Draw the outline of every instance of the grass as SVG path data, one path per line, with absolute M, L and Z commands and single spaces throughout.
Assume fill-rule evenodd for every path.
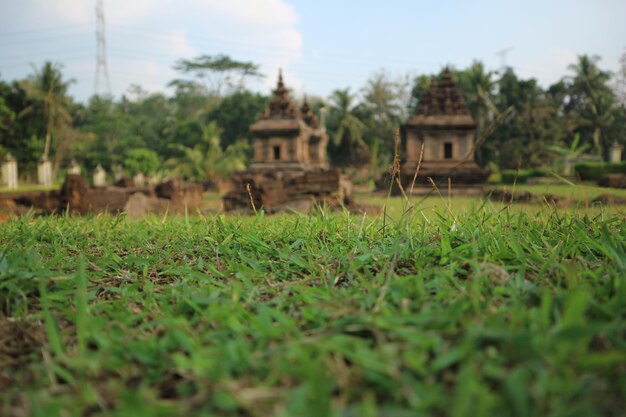
M 22 184 L 16 189 L 9 189 L 3 186 L 0 186 L 0 194 L 9 194 L 29 192 L 37 192 L 50 191 L 55 189 L 59 189 L 61 184 L 54 184 L 50 186 L 46 186 L 34 184 Z
M 546 206 L 533 212 L 515 211 L 485 203 L 451 211 L 445 202 L 424 217 L 418 209 L 388 219 L 383 233 L 382 218 L 323 212 L 312 215 L 229 217 L 217 215 L 127 221 L 123 216 L 22 218 L 0 225 L 0 415 L 14 416 L 418 416 L 622 416 L 626 384 L 626 234 L 623 214 L 564 212 Z
M 606 194 L 621 197 L 626 197 L 626 189 L 619 189 L 602 187 L 589 183 L 578 183 L 570 185 L 562 182 L 550 182 L 552 183 L 536 184 L 531 185 L 525 184 L 517 184 L 514 190 L 521 191 L 526 191 L 537 194 L 552 194 L 558 196 L 569 198 L 580 201 L 589 201 L 601 195 Z M 509 190 L 513 189 L 513 185 L 501 185 L 496 187 Z

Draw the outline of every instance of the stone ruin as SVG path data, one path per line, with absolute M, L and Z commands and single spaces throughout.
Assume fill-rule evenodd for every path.
M 447 67 L 443 72 L 439 80 L 433 78 L 428 89 L 421 97 L 417 111 L 401 128 L 405 144 L 402 153 L 401 171 L 398 176 L 406 191 L 411 186 L 423 147 L 423 153 L 419 173 L 414 186 L 431 189 L 428 177 L 445 188 L 449 177 L 453 187 L 469 189 L 484 185 L 489 174 L 487 170 L 478 166 L 474 159 L 474 140 L 477 124 L 471 115 Z M 379 189 L 388 190 L 390 175 L 385 173 L 377 185 Z M 400 191 L 394 186 L 396 192 Z
M 289 93 L 283 82 L 282 73 L 279 73 L 278 82 L 271 101 L 265 112 L 250 128 L 254 138 L 254 161 L 247 170 L 234 175 L 230 190 L 223 198 L 223 206 L 226 211 L 238 210 L 249 211 L 262 208 L 269 213 L 290 209 L 307 211 L 317 204 L 325 203 L 331 206 L 344 205 L 353 206 L 351 196 L 351 183 L 341 175 L 338 169 L 329 168 L 326 156 L 326 148 L 329 139 L 323 127 L 311 110 L 305 96 L 302 107 L 297 110 L 289 97 Z
M 123 182 L 115 186 L 89 186 L 81 175 L 75 174 L 68 174 L 60 189 L 47 192 L 33 192 L 4 194 L 0 195 L 0 215 L 22 214 L 32 209 L 41 214 L 59 214 L 68 210 L 72 213 L 78 214 L 97 213 L 110 213 L 114 214 L 126 212 L 129 218 L 139 218 L 149 214 L 174 214 L 193 213 L 203 208 L 203 194 L 204 190 L 201 184 L 187 183 L 174 179 L 153 186 L 139 187 Z

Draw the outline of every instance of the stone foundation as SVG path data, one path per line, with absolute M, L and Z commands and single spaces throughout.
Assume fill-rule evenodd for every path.
M 351 193 L 351 183 L 343 178 L 338 169 L 313 169 L 299 172 L 264 170 L 250 170 L 237 174 L 233 177 L 231 189 L 223 198 L 224 210 L 228 211 L 239 210 L 248 212 L 253 211 L 252 202 L 256 210 L 262 209 L 268 213 L 274 213 L 291 209 L 299 211 L 308 211 L 318 204 L 326 204 L 330 206 L 349 206 L 353 203 Z
M 487 183 L 487 179 L 490 173 L 489 171 L 480 167 L 473 162 L 469 161 L 461 164 L 444 164 L 440 163 L 432 164 L 423 164 L 420 169 L 416 178 L 415 175 L 415 167 L 408 168 L 407 166 L 403 166 L 399 176 L 402 185 L 407 193 L 411 187 L 415 176 L 414 188 L 433 189 L 430 177 L 438 187 L 443 190 L 448 188 L 448 179 L 450 179 L 452 189 L 465 189 L 467 188 L 480 189 Z M 390 174 L 388 172 L 383 174 L 376 184 L 377 191 L 389 191 Z M 400 190 L 395 182 L 392 188 L 392 194 L 397 195 L 401 194 Z
M 155 186 L 141 187 L 128 186 L 124 187 L 113 186 L 109 187 L 90 187 L 80 175 L 69 174 L 60 189 L 48 192 L 13 194 L 8 194 L 0 197 L 0 201 L 7 207 L 17 206 L 27 208 L 32 208 L 43 214 L 64 213 L 67 209 L 72 213 L 80 214 L 95 213 L 116 213 L 127 212 L 130 217 L 141 217 L 147 214 L 160 214 L 169 213 L 176 214 L 193 213 L 203 208 L 203 188 L 201 184 L 191 183 L 184 183 L 178 180 L 170 180 Z

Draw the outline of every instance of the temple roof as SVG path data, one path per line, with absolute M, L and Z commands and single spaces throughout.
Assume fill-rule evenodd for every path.
M 289 93 L 283 82 L 282 72 L 280 70 L 276 88 L 273 92 L 273 97 L 268 107 L 260 119 L 253 124 L 250 128 L 251 131 L 259 131 L 278 130 L 283 131 L 288 130 L 298 130 L 300 126 L 297 117 L 296 109 L 289 98 Z
M 317 118 L 310 108 L 308 101 L 305 95 L 302 106 L 300 109 L 300 111 L 302 118 L 306 124 L 313 128 L 319 128 L 319 122 Z
M 451 76 L 449 69 L 445 68 L 439 80 L 433 78 L 428 90 L 422 94 L 418 108 L 413 118 L 412 118 L 405 124 L 409 126 L 432 127 L 438 127 L 443 128 L 447 127 L 456 128 L 461 127 L 474 128 L 476 124 L 465 104 L 460 92 Z

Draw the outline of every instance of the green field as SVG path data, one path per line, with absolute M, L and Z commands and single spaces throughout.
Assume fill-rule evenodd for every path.
M 0 416 L 622 416 L 626 387 L 626 237 L 623 212 L 560 210 L 546 206 L 527 211 L 476 200 L 434 198 L 403 214 L 401 199 L 391 199 L 391 218 L 330 213 L 243 217 L 214 215 L 129 221 L 122 217 L 23 217 L 0 225 Z

